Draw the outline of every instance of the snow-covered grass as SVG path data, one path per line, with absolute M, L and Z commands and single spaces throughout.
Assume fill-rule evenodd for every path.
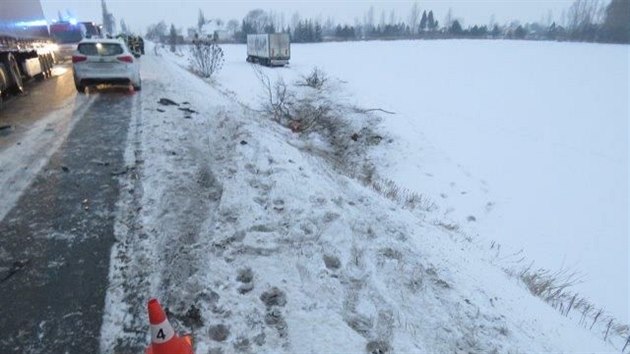
M 341 43 L 293 45 L 290 68 L 264 69 L 270 77 L 281 77 L 289 83 L 317 66 L 331 76 L 346 81 L 345 91 L 353 94 L 349 98 L 364 107 L 380 107 L 398 113 L 393 116 L 383 115 L 383 130 L 395 137 L 394 146 L 382 151 L 379 158 L 381 172 L 400 186 L 421 194 L 441 207 L 438 218 L 487 244 L 500 243 L 505 255 L 522 250 L 521 256 L 541 267 L 553 270 L 565 269 L 578 272 L 582 281 L 572 288 L 624 322 L 628 321 L 629 294 L 628 289 L 628 214 L 628 101 L 628 46 L 516 41 L 463 41 L 454 40 Z M 226 65 L 216 80 L 224 92 L 253 107 L 259 106 L 261 89 L 244 59 L 244 45 L 225 45 Z
M 127 157 L 133 167 L 122 182 L 130 201 L 121 202 L 117 225 L 118 242 L 112 255 L 111 278 L 103 327 L 102 349 L 107 352 L 142 347 L 147 339 L 145 300 L 157 294 L 170 309 L 173 321 L 195 334 L 196 352 L 284 352 L 291 353 L 372 352 L 610 352 L 614 349 L 599 336 L 559 314 L 494 264 L 490 253 L 467 240 L 464 234 L 439 213 L 428 214 L 404 208 L 395 198 L 388 199 L 359 180 L 339 172 L 321 152 L 328 142 L 325 136 L 301 136 L 267 118 L 259 109 L 261 88 L 248 64 L 228 55 L 226 69 L 218 76 L 219 90 L 181 68 L 184 59 L 166 54 L 143 58 L 144 88 L 140 113 L 130 136 Z M 337 102 L 371 108 L 379 105 L 399 113 L 391 119 L 405 119 L 401 111 L 382 102 L 360 101 L 349 83 L 336 93 Z M 393 144 L 381 144 L 381 156 L 369 155 L 381 163 L 389 160 L 385 152 L 401 147 L 403 139 Z M 303 71 L 263 69 L 267 74 L 288 73 L 287 82 L 311 71 Z M 154 105 L 162 96 L 180 103 L 180 107 Z M 177 108 L 191 108 L 199 113 L 188 115 Z M 427 218 L 438 217 L 442 224 Z

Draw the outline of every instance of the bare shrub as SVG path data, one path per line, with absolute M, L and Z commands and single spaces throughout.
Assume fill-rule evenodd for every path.
M 281 78 L 272 84 L 268 76 L 257 66 L 252 66 L 265 91 L 265 101 L 263 105 L 263 111 L 275 121 L 297 133 L 307 133 L 313 131 L 319 131 L 326 137 L 332 137 L 344 123 L 342 116 L 342 107 L 335 104 L 328 97 L 329 92 L 319 92 L 315 90 L 308 92 L 297 92 L 286 84 Z M 324 73 L 318 73 L 319 77 L 323 77 Z M 296 84 L 296 86 L 311 86 Z
M 302 81 L 297 83 L 298 86 L 307 86 L 318 90 L 322 89 L 328 80 L 328 78 L 326 74 L 318 68 L 314 67 L 309 75 L 306 76 L 302 76 Z
M 373 130 L 380 119 L 372 112 L 380 112 L 388 114 L 396 114 L 379 108 L 363 109 L 355 106 L 342 104 L 337 101 L 337 88 L 323 71 L 317 68 L 313 69 L 311 73 L 293 86 L 289 86 L 280 78 L 273 83 L 260 66 L 251 65 L 264 90 L 262 113 L 274 121 L 290 129 L 296 133 L 307 135 L 313 132 L 317 133 L 326 140 L 332 149 L 319 154 L 330 162 L 333 167 L 358 180 L 378 193 L 408 209 L 432 212 L 439 208 L 435 203 L 425 196 L 400 186 L 391 180 L 379 177 L 374 164 L 370 162 L 367 153 L 370 148 L 381 143 L 384 137 Z
M 224 54 L 222 49 L 217 43 L 206 41 L 195 41 L 190 49 L 191 53 L 189 60 L 191 69 L 200 76 L 206 78 L 210 78 L 222 68 L 224 61 Z
M 287 127 L 292 118 L 290 110 L 290 102 L 294 101 L 294 94 L 288 90 L 286 83 L 281 78 L 272 84 L 270 78 L 264 73 L 260 67 L 256 65 L 251 65 L 252 68 L 264 90 L 263 112 L 274 121 Z

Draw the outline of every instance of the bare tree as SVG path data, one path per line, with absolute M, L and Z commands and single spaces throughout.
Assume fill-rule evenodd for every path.
M 497 24 L 496 22 L 496 18 L 495 14 L 492 14 L 490 17 L 488 25 L 488 28 L 492 28 Z
M 411 11 L 409 17 L 409 25 L 411 29 L 411 34 L 416 34 L 419 23 L 418 24 L 420 14 L 420 10 L 418 4 L 414 3 L 411 9 Z
M 255 33 L 265 33 L 265 29 L 274 24 L 273 22 L 268 14 L 264 10 L 260 9 L 256 9 L 248 12 L 242 22 L 249 24 L 255 31 Z
M 592 40 L 596 38 L 597 27 L 601 22 L 604 8 L 599 0 L 575 0 L 567 12 L 567 27 L 569 30 L 573 39 L 584 40 Z
M 286 21 L 285 14 L 283 11 L 280 15 L 279 22 L 279 27 L 280 31 L 284 31 L 286 27 Z
M 374 9 L 372 5 L 366 14 L 364 24 L 369 33 L 374 27 Z
M 548 27 L 554 22 L 553 13 L 551 9 L 549 9 L 545 20 L 544 23 L 545 26 Z
M 232 19 L 228 21 L 226 25 L 226 30 L 232 33 L 236 33 L 238 30 L 240 26 L 239 21 L 235 19 Z
M 395 10 L 392 9 L 390 12 L 389 20 L 389 24 L 391 25 L 395 25 L 396 23 L 396 17 Z
M 113 34 L 115 33 L 116 26 L 115 23 L 115 19 L 113 15 L 113 14 L 108 11 L 107 6 L 105 0 L 101 0 L 102 14 L 103 25 L 106 33 Z
M 178 34 L 174 24 L 171 24 L 171 26 L 169 32 L 169 41 L 171 53 L 176 51 L 177 40 Z
M 452 26 L 453 22 L 453 17 L 452 10 L 450 7 L 444 20 L 444 25 L 446 28 L 450 28 Z
M 291 20 L 291 25 L 292 29 L 293 29 L 297 28 L 300 23 L 301 19 L 299 14 L 300 13 L 296 12 L 292 15 Z
M 198 34 L 200 34 L 201 36 L 203 27 L 207 22 L 207 21 L 203 12 L 200 8 L 199 11 L 197 24 Z
M 146 37 L 151 40 L 156 41 L 161 41 L 161 40 L 167 33 L 168 27 L 164 21 L 160 21 L 159 23 L 152 25 L 149 26 L 146 33 Z
M 130 33 L 130 32 L 126 24 L 125 20 L 121 18 L 120 23 L 120 31 L 122 34 L 126 34 L 126 35 Z

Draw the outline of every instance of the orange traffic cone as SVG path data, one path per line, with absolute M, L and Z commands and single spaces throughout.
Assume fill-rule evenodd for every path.
M 193 354 L 192 343 L 192 339 L 188 336 L 179 337 L 175 332 L 168 320 L 164 311 L 157 299 L 153 298 L 148 301 L 148 309 L 151 332 L 151 344 L 146 348 L 145 354 Z

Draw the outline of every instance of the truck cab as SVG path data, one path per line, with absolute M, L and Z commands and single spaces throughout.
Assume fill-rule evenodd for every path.
M 82 23 L 79 23 L 74 20 L 69 20 L 67 21 L 62 21 L 56 22 L 50 25 L 50 34 L 53 40 L 57 43 L 59 50 L 59 56 L 63 59 L 69 59 L 76 48 L 79 42 L 86 38 L 87 34 L 86 26 Z

